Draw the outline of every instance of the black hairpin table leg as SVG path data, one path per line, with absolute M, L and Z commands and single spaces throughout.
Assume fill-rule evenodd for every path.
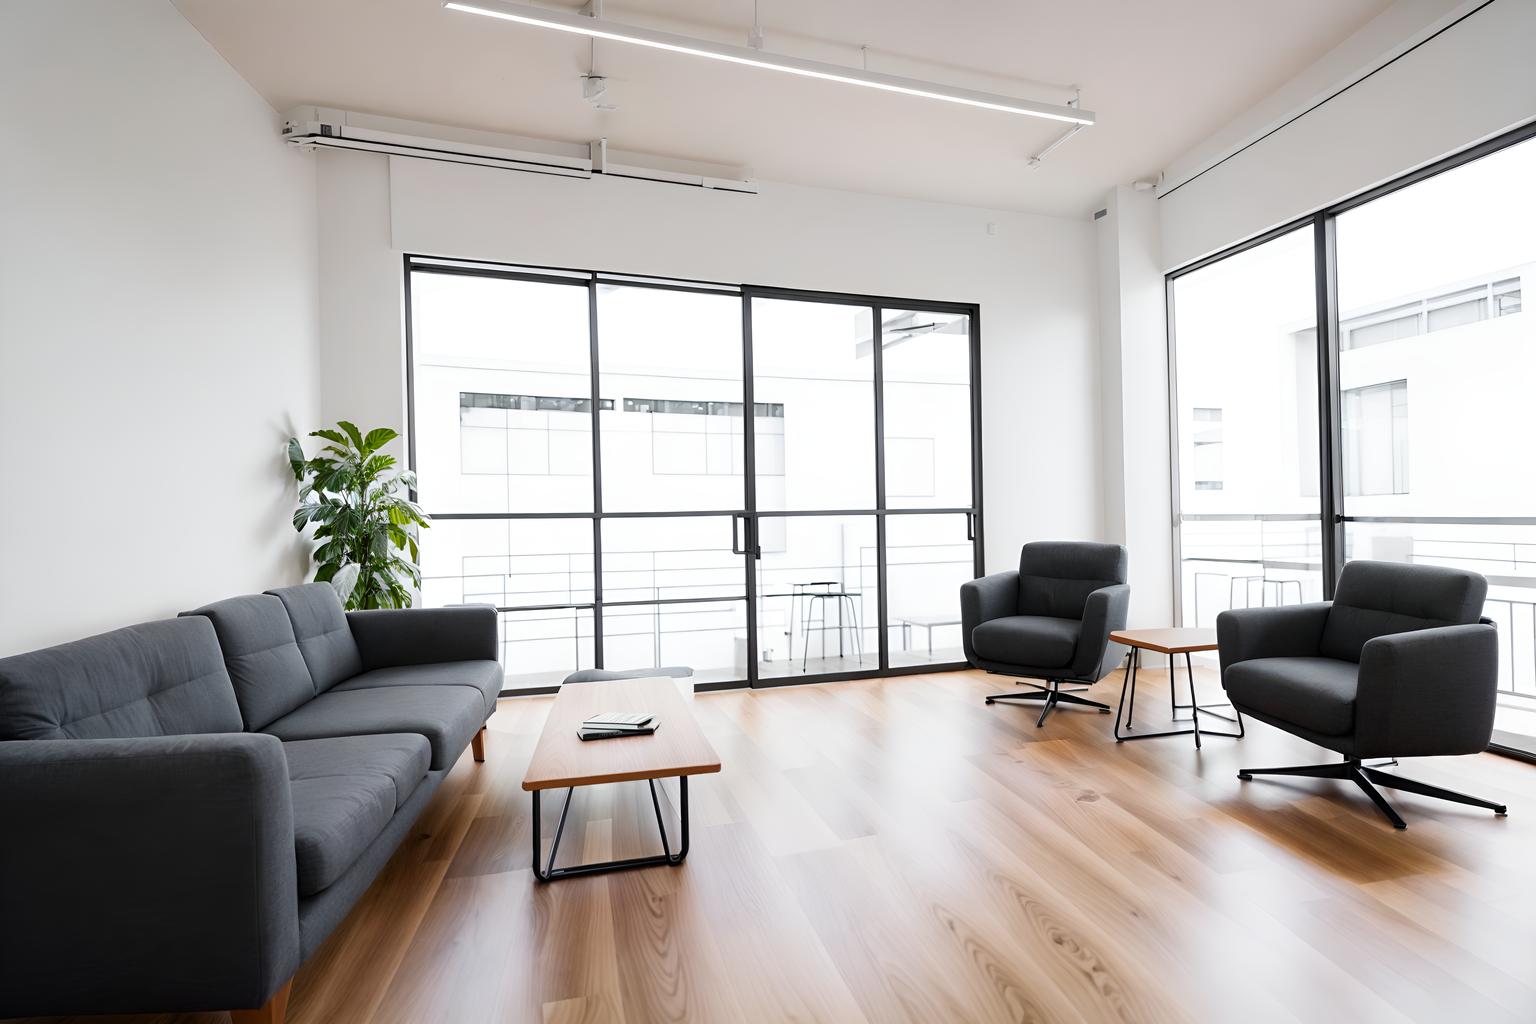
M 646 780 L 650 790 L 663 850 L 662 854 L 556 868 L 555 863 L 575 787 L 568 789 L 547 861 L 542 856 L 541 790 L 532 790 L 532 868 L 536 878 L 543 883 L 562 878 L 653 866 L 678 866 L 686 859 L 690 844 L 688 788 L 688 776 L 678 776 L 680 817 L 679 844 L 676 853 L 672 851 L 662 813 L 655 779 Z

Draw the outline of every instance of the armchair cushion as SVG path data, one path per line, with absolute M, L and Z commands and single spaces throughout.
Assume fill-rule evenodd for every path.
M 431 748 L 424 736 L 407 734 L 387 734 L 296 741 L 283 744 L 288 766 L 293 813 L 298 894 L 304 898 L 329 887 L 375 841 L 427 774 Z
M 241 732 L 241 714 L 212 625 L 204 617 L 147 622 L 53 647 L 0 659 L 0 740 L 98 739 Z
M 1320 652 L 1326 657 L 1358 662 L 1366 642 L 1380 636 L 1442 626 L 1478 623 L 1487 590 L 1486 579 L 1474 573 L 1428 565 L 1353 560 L 1344 567 L 1321 639 Z
M 340 599 L 330 583 L 312 583 L 266 591 L 282 601 L 289 615 L 298 644 L 317 691 L 323 692 L 337 683 L 363 671 L 362 659 Z
M 296 640 L 292 624 L 282 602 L 275 596 L 264 594 L 228 598 L 181 615 L 206 617 L 213 625 L 247 730 L 257 730 L 315 696 L 315 687 Z
M 1048 669 L 1066 667 L 1073 659 L 1082 627 L 1081 620 L 1046 616 L 1014 615 L 983 622 L 973 630 L 971 640 L 977 654 L 984 659 L 999 663 Z
M 1236 705 L 1325 736 L 1346 736 L 1354 730 L 1359 666 L 1349 661 L 1318 657 L 1270 657 L 1239 662 L 1228 667 L 1224 675 L 1225 688 L 1232 702 Z

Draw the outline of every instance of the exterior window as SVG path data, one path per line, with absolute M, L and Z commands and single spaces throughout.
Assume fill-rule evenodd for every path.
M 1348 390 L 1342 392 L 1343 436 L 1345 448 L 1345 493 L 1348 497 L 1373 495 L 1404 494 L 1409 493 L 1408 404 L 1407 381 L 1401 380 Z
M 1199 491 L 1219 491 L 1223 489 L 1222 444 L 1223 440 L 1222 421 L 1222 412 L 1220 408 L 1200 407 L 1193 410 L 1196 426 L 1192 437 L 1194 448 L 1192 466 L 1194 473 L 1194 488 Z

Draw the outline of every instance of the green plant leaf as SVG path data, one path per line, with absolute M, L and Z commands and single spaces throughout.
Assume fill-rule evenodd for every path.
M 400 435 L 392 428 L 382 427 L 368 431 L 361 446 L 365 453 L 373 453 Z
M 306 458 L 302 446 L 297 437 L 290 437 L 287 446 L 287 454 L 290 466 L 296 480 L 302 480 L 304 476 L 306 467 Z
M 363 472 L 366 477 L 376 477 L 391 467 L 396 463 L 396 459 L 392 456 L 384 454 L 375 454 L 368 458 L 363 467 Z M 389 488 L 389 481 L 384 481 L 373 484 L 386 492 Z
M 336 590 L 345 607 L 353 607 L 352 603 L 356 595 L 361 567 L 355 563 L 350 563 L 340 567 L 331 577 L 329 581 Z
M 354 448 L 361 450 L 364 446 L 363 436 L 358 427 L 349 421 L 341 420 L 337 425 L 344 431 Z
M 296 530 L 313 529 L 315 579 L 336 586 L 346 608 L 408 607 L 420 582 L 418 530 L 429 527 L 428 517 L 410 497 L 417 477 L 408 470 L 399 470 L 396 457 L 378 451 L 400 435 L 387 426 L 363 432 L 352 422 L 339 421 L 335 427 L 318 430 L 308 435 L 328 442 L 314 458 L 306 459 L 297 437 L 289 440 L 290 466 L 300 484 L 294 519 Z

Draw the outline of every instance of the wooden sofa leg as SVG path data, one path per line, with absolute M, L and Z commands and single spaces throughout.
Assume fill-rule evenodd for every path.
M 292 985 L 292 979 L 288 979 L 261 1008 L 230 1011 L 231 1024 L 284 1024 L 288 1001 Z
M 476 733 L 472 740 L 472 747 L 473 759 L 477 762 L 484 762 L 485 758 L 485 728 L 483 725 L 481 730 Z

